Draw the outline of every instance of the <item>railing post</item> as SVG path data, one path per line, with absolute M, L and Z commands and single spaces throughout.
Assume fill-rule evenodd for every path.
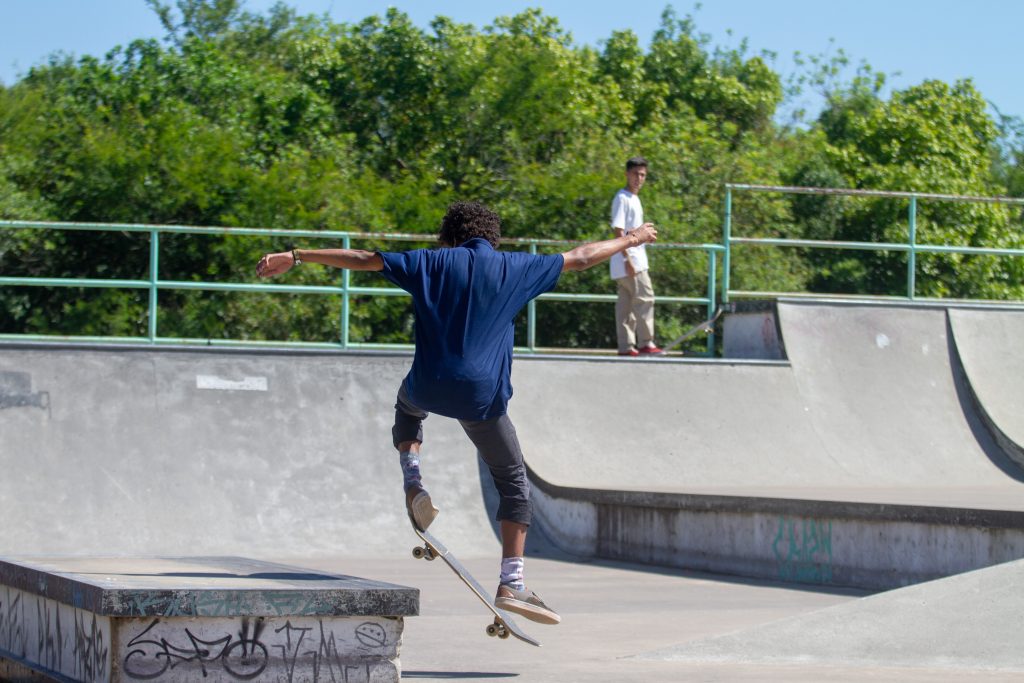
M 731 252 L 731 217 L 732 199 L 731 188 L 726 186 L 723 229 L 723 245 L 725 250 L 723 256 L 722 300 L 723 304 L 728 302 L 729 298 L 730 282 Z
M 907 298 L 911 300 L 915 299 L 916 281 L 916 217 L 917 213 L 916 208 L 916 196 L 911 196 L 909 202 L 909 241 L 907 283 Z
M 714 315 L 716 300 L 716 280 L 717 258 L 715 249 L 707 249 L 709 265 L 708 268 L 708 276 L 707 295 L 708 299 L 707 308 L 707 318 L 711 319 Z M 714 355 L 715 338 L 714 329 L 712 326 L 712 332 L 707 335 L 707 352 L 709 357 Z
M 340 342 L 342 349 L 347 349 L 349 345 L 350 299 L 349 289 L 350 289 L 350 270 L 346 268 L 341 270 L 342 286 L 341 330 L 341 337 Z M 351 249 L 351 236 L 345 235 L 342 240 L 344 249 Z
M 530 300 L 527 305 L 527 347 L 531 353 L 536 352 L 536 300 Z M 537 251 L 537 246 L 535 242 L 531 242 L 529 251 L 531 255 L 536 255 Z
M 155 343 L 157 337 L 158 293 L 157 287 L 159 268 L 159 231 L 155 229 L 150 231 L 151 243 L 150 242 L 149 295 L 148 338 L 150 343 Z

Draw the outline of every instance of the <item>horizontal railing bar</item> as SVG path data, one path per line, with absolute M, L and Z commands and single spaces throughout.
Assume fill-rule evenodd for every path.
M 42 286 L 63 287 L 141 289 L 148 289 L 152 283 L 144 280 L 94 279 L 86 278 L 44 278 L 22 277 L 0 277 L 0 285 L 19 286 Z
M 938 297 L 910 297 L 882 294 L 836 294 L 825 292 L 760 292 L 752 290 L 729 290 L 729 296 L 739 299 L 808 299 L 823 300 L 876 302 L 898 302 L 914 304 L 927 304 L 976 307 L 987 308 L 1011 308 L 1016 310 L 1024 309 L 1024 302 L 1013 299 L 1002 300 L 998 299 L 958 299 Z
M 161 281 L 156 282 L 158 289 L 175 290 L 227 291 L 259 293 L 327 294 L 332 295 L 342 294 L 345 290 L 342 286 L 263 284 L 210 283 L 187 281 Z M 396 288 L 360 287 L 349 286 L 347 290 L 349 294 L 356 295 L 387 296 L 408 296 L 406 291 Z
M 790 194 L 829 195 L 895 198 L 913 198 L 946 201 L 991 203 L 1024 205 L 1024 198 L 1001 196 L 992 197 L 912 192 L 888 191 L 834 188 L 822 188 L 725 183 L 726 189 L 732 189 Z
M 19 229 L 48 229 L 73 231 L 150 233 L 154 231 L 165 233 L 229 236 L 298 237 L 325 239 L 341 239 L 345 238 L 367 240 L 428 242 L 436 243 L 436 234 L 387 232 L 363 232 L 319 230 L 227 227 L 145 224 L 23 221 L 0 220 L 0 228 Z M 585 241 L 538 238 L 515 238 L 509 237 L 500 239 L 503 244 L 518 245 L 548 245 L 552 246 L 585 244 Z M 724 251 L 724 245 L 705 243 L 680 243 L 670 242 L 647 245 L 652 248 L 717 252 Z
M 256 340 L 159 337 L 154 339 L 146 337 L 112 337 L 57 335 L 0 334 L 0 342 L 27 342 L 91 344 L 110 346 L 119 344 L 128 345 L 203 347 L 266 348 L 276 348 L 343 351 L 352 349 L 413 352 L 414 344 L 404 343 L 385 343 L 351 342 L 346 346 L 338 342 L 305 342 L 285 340 Z M 613 348 L 605 349 L 585 349 L 550 347 L 540 347 L 532 349 L 523 345 L 514 345 L 514 353 L 521 355 L 568 355 L 591 356 L 615 356 L 616 352 Z
M 933 297 L 922 297 L 916 296 L 912 299 L 905 296 L 891 295 L 851 294 L 795 292 L 771 292 L 748 290 L 729 290 L 729 296 L 744 299 L 803 299 L 848 301 L 870 303 L 899 302 L 917 305 L 946 305 L 970 307 L 1010 309 L 1019 310 L 1024 309 L 1024 302 L 1016 300 L 967 299 Z
M 144 224 L 20 221 L 2 220 L 0 224 L 0 228 L 23 229 L 46 229 L 76 231 L 115 232 L 131 232 L 150 233 L 154 231 L 166 233 L 230 236 L 297 237 L 322 238 L 333 238 L 356 237 L 370 239 L 436 242 L 436 235 L 429 234 L 396 233 L 382 232 L 376 233 L 321 230 L 227 227 Z
M 227 283 L 212 283 L 189 281 L 173 281 L 161 280 L 154 283 L 142 280 L 47 278 L 0 277 L 0 285 L 21 286 L 38 286 L 99 288 L 147 289 L 154 285 L 160 290 L 236 291 L 241 292 L 268 293 L 322 294 L 342 294 L 345 290 L 340 286 L 335 286 Z M 382 296 L 397 296 L 408 295 L 405 291 L 395 288 L 349 287 L 347 291 L 351 294 Z
M 898 301 L 902 302 L 911 301 L 907 296 L 886 295 L 852 294 L 813 293 L 801 292 L 776 292 L 749 290 L 729 290 L 728 294 L 729 298 L 760 299 L 776 299 L 780 298 L 807 299 L 856 299 L 886 301 Z
M 143 336 L 135 337 L 113 336 L 52 335 L 26 334 L 0 334 L 0 340 L 9 341 L 90 343 L 113 344 L 119 343 L 196 346 L 293 347 L 317 349 L 377 348 L 388 349 L 411 350 L 415 347 L 411 344 L 403 343 L 386 344 L 382 343 L 351 343 L 345 346 L 337 342 L 308 342 L 285 340 L 256 340 L 160 337 L 153 339 Z
M 161 280 L 154 284 L 160 290 L 220 291 L 267 293 L 316 294 L 339 295 L 346 291 L 340 286 L 210 283 L 187 281 L 171 281 Z M 63 278 L 22 278 L 0 277 L 0 285 L 101 288 L 148 289 L 151 285 L 149 281 L 135 280 L 106 280 Z M 537 298 L 552 301 L 617 302 L 617 295 L 611 294 L 544 293 Z M 348 293 L 354 296 L 409 296 L 406 291 L 396 288 L 364 287 L 349 286 Z M 667 303 L 707 304 L 710 300 L 706 297 L 656 296 L 656 302 Z
M 536 298 L 539 300 L 556 301 L 606 302 L 615 302 L 619 297 L 615 294 L 592 294 L 570 293 L 545 293 Z M 655 299 L 656 303 L 676 303 L 699 304 L 707 304 L 711 301 L 706 297 L 702 298 L 698 297 L 690 297 L 668 296 L 656 295 Z
M 910 251 L 911 247 L 907 244 L 893 243 L 875 243 L 794 239 L 782 238 L 746 238 L 730 238 L 730 244 L 748 244 L 805 248 L 840 249 L 874 251 Z
M 757 244 L 767 246 L 773 246 L 851 250 L 880 251 L 913 251 L 928 253 L 1008 256 L 1024 256 L 1024 249 L 1004 248 L 968 247 L 949 245 L 914 244 L 853 242 L 775 238 L 751 238 L 730 238 L 730 244 Z
M 972 247 L 964 247 L 941 245 L 915 244 L 914 249 L 919 252 L 934 253 L 939 253 L 944 254 L 949 253 L 971 255 L 1021 256 L 1024 256 L 1024 249 L 996 248 Z

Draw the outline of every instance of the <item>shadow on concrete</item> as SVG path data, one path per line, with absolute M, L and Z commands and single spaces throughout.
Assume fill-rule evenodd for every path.
M 494 673 L 472 672 L 444 672 L 422 671 L 402 671 L 402 679 L 411 678 L 430 680 L 482 679 L 492 679 L 517 677 L 521 674 L 515 673 Z
M 332 581 L 344 578 L 354 578 L 336 574 L 330 575 L 311 573 L 285 572 L 259 572 L 250 574 L 221 572 L 172 572 L 150 573 L 130 573 L 118 572 L 118 576 L 128 576 L 141 577 L 145 576 L 211 579 L 219 578 L 238 579 L 254 579 L 288 581 Z M 78 572 L 84 575 L 109 575 L 109 572 Z
M 789 581 L 756 578 L 713 572 L 706 572 L 617 560 L 589 559 L 574 558 L 567 561 L 647 575 L 651 574 L 695 580 L 710 581 L 722 584 L 776 589 L 826 595 L 835 595 L 853 597 L 863 597 L 881 592 L 864 589 L 824 584 L 800 583 Z
M 952 326 L 947 313 L 946 320 L 947 346 L 956 395 L 967 423 L 980 448 L 993 464 L 1005 475 L 1019 482 L 1024 482 L 1024 470 L 1000 445 L 997 438 L 997 427 L 986 418 L 985 409 L 973 391 L 957 346 Z

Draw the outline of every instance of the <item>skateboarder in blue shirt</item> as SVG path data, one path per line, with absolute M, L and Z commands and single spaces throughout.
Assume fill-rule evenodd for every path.
M 561 254 L 544 255 L 499 251 L 500 218 L 478 202 L 456 202 L 449 207 L 438 234 L 442 249 L 422 249 L 403 252 L 377 252 L 349 249 L 296 250 L 265 255 L 256 266 L 260 278 L 282 274 L 303 261 L 346 269 L 376 271 L 412 295 L 415 317 L 415 352 L 412 367 L 398 390 L 393 438 L 402 466 L 408 514 L 415 525 L 424 531 L 439 513 L 422 483 L 418 460 L 423 439 L 422 422 L 430 412 L 457 419 L 490 471 L 500 499 L 497 517 L 500 523 L 503 556 L 495 605 L 541 623 L 557 624 L 561 618 L 523 583 L 525 541 L 531 518 L 530 490 L 520 446 L 506 408 L 513 391 L 510 380 L 515 316 L 530 300 L 555 287 L 562 272 L 585 270 L 628 248 L 656 241 L 657 231 L 650 223 L 613 239 L 580 245 Z

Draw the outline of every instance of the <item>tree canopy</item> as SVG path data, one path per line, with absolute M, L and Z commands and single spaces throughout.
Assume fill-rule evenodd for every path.
M 439 16 L 424 30 L 397 9 L 350 25 L 298 14 L 281 3 L 264 15 L 248 13 L 240 0 L 147 0 L 168 33 L 163 40 L 138 40 L 100 57 L 54 57 L 0 93 L 0 218 L 423 233 L 428 246 L 445 209 L 453 199 L 480 199 L 500 212 L 506 236 L 586 240 L 606 237 L 610 196 L 622 185 L 624 159 L 641 153 L 652 163 L 643 206 L 669 242 L 715 242 L 720 240 L 724 183 L 786 184 L 979 195 L 1024 194 L 1021 122 L 1012 118 L 994 119 L 973 83 L 927 81 L 882 97 L 883 77 L 864 65 L 846 81 L 836 60 L 813 59 L 807 81 L 823 89 L 827 104 L 817 119 L 798 126 L 779 122 L 787 91 L 769 56 L 712 47 L 690 16 L 680 19 L 670 7 L 646 47 L 630 30 L 614 31 L 598 48 L 576 45 L 557 19 L 532 9 L 479 28 Z M 161 295 L 161 333 L 167 336 L 327 340 L 338 337 L 336 298 L 253 295 L 218 296 L 168 292 Z M 734 222 L 747 235 L 878 241 L 906 241 L 906 203 L 760 194 L 736 200 Z M 737 250 L 733 287 L 751 289 L 900 295 L 905 285 L 905 255 L 750 249 Z M 144 278 L 150 246 L 138 235 L 0 230 L 0 272 L 12 276 Z M 134 335 L 145 329 L 146 302 L 130 291 L 0 288 L 0 331 Z M 265 240 L 181 236 L 161 244 L 161 276 L 167 279 L 249 281 L 259 252 L 289 245 Z M 918 241 L 940 244 L 1021 247 L 1021 210 L 989 204 L 929 203 L 919 213 Z M 1024 266 L 1018 258 L 922 256 L 919 295 L 1024 298 Z M 613 331 L 607 306 L 548 304 L 539 310 L 544 345 L 612 346 Z M 355 340 L 407 341 L 409 308 L 401 299 L 365 302 L 355 310 Z M 703 293 L 706 263 L 700 258 L 660 250 L 652 264 L 657 293 L 681 296 Z M 701 313 L 679 306 L 659 306 L 659 325 L 667 337 Z M 611 291 L 606 273 L 597 269 L 563 281 L 563 290 Z M 290 278 L 307 283 L 337 281 L 335 274 L 308 268 Z

